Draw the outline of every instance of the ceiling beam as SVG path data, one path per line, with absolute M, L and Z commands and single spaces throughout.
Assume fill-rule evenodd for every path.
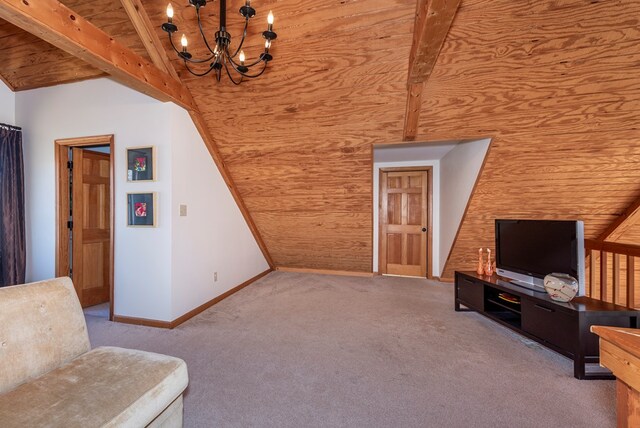
M 627 229 L 640 222 L 640 196 L 627 208 L 623 214 L 622 214 L 611 224 L 605 230 L 596 240 L 600 242 L 605 241 L 616 241 L 623 237 Z
M 169 59 L 165 50 L 140 0 L 121 0 L 121 2 L 153 63 L 156 67 L 169 74 L 178 81 L 181 81 Z
M 410 56 L 408 83 L 413 84 L 425 82 L 431 74 L 461 1 L 462 0 L 418 0 L 417 14 L 415 23 L 413 43 Z
M 56 0 L 0 0 L 0 17 L 107 73 L 125 85 L 164 102 L 171 101 L 190 111 L 196 108 L 194 100 L 186 86 L 113 39 L 107 34 Z
M 418 122 L 420 113 L 422 96 L 424 85 L 423 83 L 418 83 L 409 85 L 406 109 L 403 137 L 403 141 L 412 141 L 416 139 L 418 128 Z
M 422 88 L 431 74 L 461 1 L 462 0 L 418 0 L 417 4 L 412 47 L 410 53 L 408 73 L 408 91 L 403 140 L 408 141 L 415 140 L 417 131 L 421 107 Z

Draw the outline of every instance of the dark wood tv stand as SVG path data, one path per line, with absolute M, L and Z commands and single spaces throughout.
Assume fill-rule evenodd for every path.
M 574 364 L 574 376 L 579 379 L 615 379 L 613 375 L 599 367 L 599 347 L 598 336 L 590 332 L 590 326 L 595 325 L 636 328 L 639 311 L 586 297 L 577 297 L 567 303 L 553 301 L 546 293 L 540 293 L 509 283 L 508 279 L 495 276 L 483 276 L 473 272 L 455 272 L 455 311 L 463 311 L 462 305 L 487 317 L 573 360 Z M 519 303 L 510 303 L 497 296 L 501 293 L 507 293 L 517 299 Z

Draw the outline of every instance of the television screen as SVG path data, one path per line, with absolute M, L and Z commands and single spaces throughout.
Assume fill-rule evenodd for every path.
M 513 220 L 496 220 L 496 262 L 497 268 L 507 270 L 534 277 L 541 278 L 550 273 L 566 273 L 580 280 L 578 257 L 578 229 L 576 221 Z

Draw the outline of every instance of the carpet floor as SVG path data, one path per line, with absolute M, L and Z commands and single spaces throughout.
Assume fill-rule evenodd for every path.
M 474 313 L 454 313 L 452 285 L 418 279 L 390 277 L 363 278 L 274 272 L 176 328 L 168 330 L 114 323 L 88 315 L 87 319 L 92 346 L 110 345 L 141 349 L 180 357 L 187 362 L 191 382 L 185 396 L 185 427 L 590 427 L 615 427 L 615 381 L 579 381 L 572 377 L 572 362 Z

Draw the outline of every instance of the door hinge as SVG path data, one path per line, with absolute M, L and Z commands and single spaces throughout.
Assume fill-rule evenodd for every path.
M 67 164 L 67 168 L 71 170 L 73 169 L 73 161 L 68 161 Z
M 73 230 L 73 221 L 68 221 L 67 224 L 68 229 Z

